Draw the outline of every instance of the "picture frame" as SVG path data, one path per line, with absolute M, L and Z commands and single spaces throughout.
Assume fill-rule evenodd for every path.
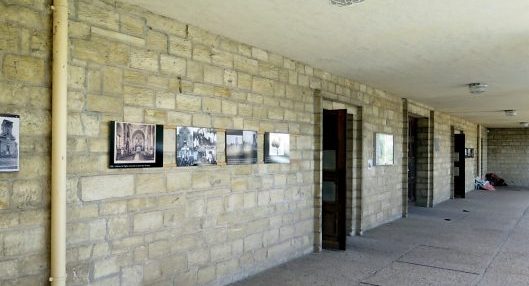
M 163 125 L 112 121 L 110 123 L 110 137 L 109 168 L 150 168 L 163 167 Z
M 258 144 L 257 141 L 257 131 L 243 130 L 226 130 L 225 146 L 226 162 L 227 165 L 255 164 L 257 163 Z
M 394 135 L 387 133 L 375 133 L 375 155 L 374 166 L 389 166 L 394 165 Z
M 0 114 L 0 172 L 18 172 L 20 169 L 20 116 L 13 114 Z
M 286 164 L 290 163 L 290 135 L 287 133 L 280 133 L 266 132 L 264 135 L 264 163 L 273 163 Z
M 208 165 L 217 165 L 217 133 L 216 129 L 210 128 L 184 126 L 182 127 L 177 127 L 176 134 L 176 159 L 177 167 L 199 166 Z

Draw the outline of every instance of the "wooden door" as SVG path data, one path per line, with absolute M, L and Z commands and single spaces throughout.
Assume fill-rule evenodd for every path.
M 409 131 L 408 142 L 408 199 L 411 203 L 416 201 L 416 193 L 417 171 L 417 151 L 418 119 L 409 117 L 409 126 L 408 133 Z
M 322 232 L 323 248 L 345 250 L 346 246 L 346 226 L 345 228 L 346 214 L 346 148 L 346 110 L 323 110 L 323 156 L 322 160 L 323 164 L 322 177 Z
M 465 198 L 465 134 L 454 134 L 454 157 L 455 155 L 454 162 L 454 198 Z

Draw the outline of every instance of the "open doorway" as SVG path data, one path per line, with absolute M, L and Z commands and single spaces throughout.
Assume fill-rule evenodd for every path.
M 346 137 L 346 128 L 347 110 L 323 110 L 323 141 L 322 174 L 322 246 L 326 249 L 336 249 L 345 250 L 346 246 Z
M 454 153 L 454 198 L 465 198 L 465 138 L 465 134 L 461 131 L 460 134 L 454 134 L 454 143 L 453 141 L 454 149 L 453 151 Z
M 408 202 L 410 205 L 414 205 L 417 199 L 417 194 L 416 190 L 417 182 L 417 154 L 418 132 L 418 119 L 413 117 L 409 117 L 408 146 Z

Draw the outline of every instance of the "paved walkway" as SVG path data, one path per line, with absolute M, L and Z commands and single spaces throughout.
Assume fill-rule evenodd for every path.
M 344 252 L 330 251 L 309 255 L 269 270 L 233 285 L 241 286 L 248 285 L 270 286 L 293 285 L 389 285 L 393 286 L 406 285 L 529 285 L 529 190 L 509 187 L 494 192 L 476 191 L 467 194 L 467 199 L 450 200 L 431 209 L 419 208 L 411 208 L 409 217 L 379 227 L 368 232 L 363 237 L 351 237 L 348 241 L 348 250 Z

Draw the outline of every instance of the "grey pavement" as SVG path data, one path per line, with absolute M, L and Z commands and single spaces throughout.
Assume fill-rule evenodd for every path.
M 450 200 L 430 209 L 425 208 L 411 207 L 409 217 L 372 229 L 360 237 L 349 237 L 346 251 L 326 251 L 308 255 L 271 269 L 234 284 L 238 286 L 322 285 L 389 285 L 393 286 L 406 285 L 529 285 L 529 189 L 510 187 L 505 187 L 493 192 L 475 191 L 468 193 L 466 199 Z

